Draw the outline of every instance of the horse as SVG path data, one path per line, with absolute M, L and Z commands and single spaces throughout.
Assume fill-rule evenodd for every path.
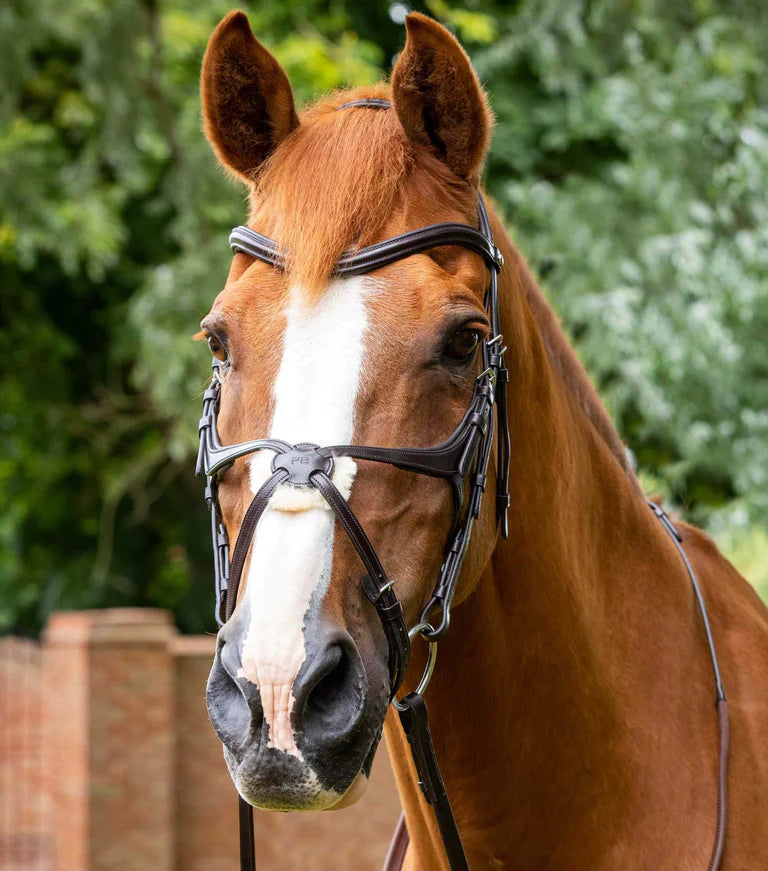
M 418 12 L 407 15 L 405 45 L 386 84 L 337 92 L 297 114 L 287 75 L 238 10 L 224 17 L 209 40 L 201 75 L 204 131 L 223 169 L 248 187 L 252 238 L 279 240 L 283 269 L 236 247 L 227 280 L 200 326 L 217 366 L 216 427 L 223 446 L 265 438 L 294 448 L 259 509 L 261 520 L 238 557 L 243 580 L 220 632 L 206 698 L 237 792 L 251 805 L 288 812 L 348 806 L 362 795 L 383 730 L 410 838 L 394 866 L 416 871 L 448 868 L 438 827 L 421 789 L 402 726 L 392 711 L 387 636 L 361 585 L 360 552 L 320 492 L 298 485 L 286 463 L 319 463 L 361 524 L 393 583 L 406 625 L 420 628 L 438 576 L 458 507 L 444 479 L 347 455 L 311 454 L 312 445 L 438 446 L 457 428 L 476 390 L 484 351 L 495 341 L 487 309 L 488 265 L 475 249 L 443 243 L 358 275 L 338 275 L 334 265 L 353 252 L 431 224 L 478 225 L 480 181 L 493 127 L 488 100 L 463 48 L 443 26 Z M 505 264 L 498 276 L 498 313 L 508 369 L 507 401 L 497 424 L 510 432 L 508 529 L 499 522 L 500 445 L 490 450 L 490 474 L 475 482 L 490 493 L 481 503 L 459 575 L 451 620 L 428 691 L 432 740 L 469 864 L 474 869 L 755 869 L 768 866 L 768 610 L 704 532 L 650 509 L 621 439 L 535 279 L 490 205 L 489 226 Z M 220 536 L 236 539 L 276 454 L 260 450 L 217 469 L 214 513 L 220 511 Z M 718 728 L 706 634 L 711 623 L 730 712 L 726 815 L 717 781 L 726 737 Z M 416 637 L 403 688 L 413 691 L 427 664 L 427 645 Z M 710 616 L 707 626 L 670 529 L 679 534 Z

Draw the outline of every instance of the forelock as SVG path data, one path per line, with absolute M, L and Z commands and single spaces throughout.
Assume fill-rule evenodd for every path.
M 251 198 L 250 226 L 278 241 L 286 253 L 291 282 L 313 295 L 327 285 L 333 266 L 346 249 L 375 243 L 389 217 L 398 206 L 407 207 L 405 192 L 426 199 L 434 196 L 441 202 L 473 203 L 474 194 L 467 185 L 455 178 L 446 167 L 409 141 L 394 111 L 386 109 L 354 108 L 337 111 L 342 104 L 360 98 L 389 98 L 388 85 L 339 92 L 303 112 L 300 125 L 281 144 L 261 169 Z

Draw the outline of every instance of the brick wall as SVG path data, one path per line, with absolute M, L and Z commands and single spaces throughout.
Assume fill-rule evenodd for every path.
M 24 639 L 8 639 L 0 642 L 0 869 L 6 871 L 53 871 L 53 842 L 50 827 L 50 783 L 46 775 L 47 767 L 44 761 L 44 693 L 41 686 L 42 668 L 42 650 L 36 642 Z
M 213 654 L 214 637 L 178 637 L 167 612 L 147 609 L 61 612 L 52 617 L 41 644 L 24 640 L 0 640 L 0 871 L 238 871 L 237 802 L 218 741 L 209 724 L 205 708 L 205 683 Z M 369 789 L 357 806 L 331 813 L 285 814 L 256 812 L 259 871 L 325 871 L 372 871 L 380 868 L 400 809 L 384 749 L 377 756 Z

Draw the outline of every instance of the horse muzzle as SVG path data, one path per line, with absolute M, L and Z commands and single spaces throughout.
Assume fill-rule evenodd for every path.
M 294 677 L 281 675 L 279 664 L 262 661 L 256 666 L 243 655 L 242 635 L 248 623 L 245 605 L 219 633 L 217 651 L 207 685 L 208 715 L 221 742 L 232 779 L 241 795 L 253 806 L 281 810 L 318 810 L 338 804 L 361 773 L 367 778 L 380 735 L 389 698 L 388 675 L 384 659 L 369 677 L 357 644 L 348 632 L 318 616 L 305 627 L 306 657 Z

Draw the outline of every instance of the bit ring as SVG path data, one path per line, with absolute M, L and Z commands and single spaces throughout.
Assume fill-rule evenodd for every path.
M 415 691 L 418 695 L 423 696 L 430 682 L 435 668 L 437 652 L 437 642 L 429 640 L 424 634 L 425 631 L 435 632 L 434 628 L 426 620 L 418 623 L 410 629 L 408 634 L 410 642 L 418 634 L 422 635 L 428 643 L 428 652 L 426 665 L 421 679 Z M 399 711 L 406 710 L 408 706 L 402 704 L 397 698 L 393 698 L 391 704 Z

